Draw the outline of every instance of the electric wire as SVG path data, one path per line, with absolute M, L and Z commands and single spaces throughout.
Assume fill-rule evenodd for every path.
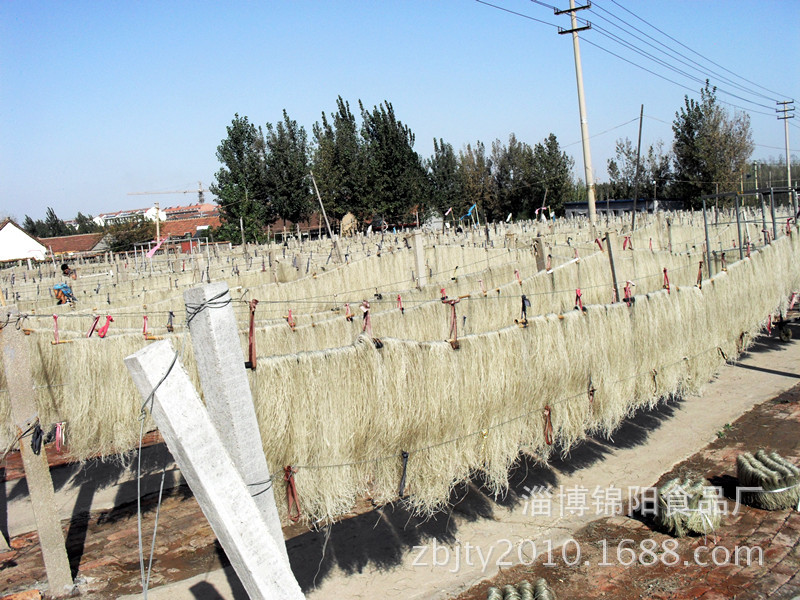
M 623 6 L 616 0 L 610 0 L 616 5 L 636 18 L 677 44 L 689 51 L 719 68 L 739 78 L 748 83 L 777 96 L 789 97 L 769 89 L 741 76 L 699 53 L 650 23 Z
M 727 77 L 716 72 L 689 58 L 631 24 L 595 2 L 591 8 L 591 12 L 599 18 L 628 33 L 624 27 L 613 23 L 608 19 L 597 13 L 595 8 L 605 12 L 622 23 L 626 26 L 643 35 L 677 56 L 672 56 L 665 51 L 657 48 L 650 43 L 635 35 L 632 36 L 658 51 L 678 60 L 681 63 L 700 72 L 707 77 L 710 75 L 742 91 L 767 100 L 774 101 L 776 96 L 768 96 L 739 84 Z

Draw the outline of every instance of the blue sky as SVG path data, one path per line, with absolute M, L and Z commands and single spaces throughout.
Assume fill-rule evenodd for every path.
M 309 132 L 323 111 L 332 112 L 339 94 L 356 110 L 360 98 L 369 108 L 387 99 L 416 135 L 415 149 L 425 158 L 431 155 L 435 136 L 459 149 L 467 143 L 507 140 L 510 133 L 533 146 L 552 132 L 575 161 L 575 176 L 584 175 L 571 36 L 557 34 L 556 28 L 470 0 L 294 1 L 228 2 L 139 1 L 135 2 L 4 0 L 0 5 L 0 216 L 43 218 L 48 205 L 62 218 L 147 205 L 154 200 L 166 206 L 194 201 L 195 195 L 128 196 L 130 192 L 195 189 L 199 180 L 208 187 L 219 167 L 215 150 L 236 112 L 259 125 L 280 120 L 283 108 Z M 652 54 L 653 50 L 610 25 L 616 15 L 696 61 L 701 58 L 650 28 L 636 16 L 751 83 L 705 62 L 709 68 L 768 98 L 742 92 L 712 75 L 712 82 L 766 106 L 762 107 L 719 93 L 719 98 L 766 114 L 750 113 L 757 159 L 784 156 L 784 128 L 774 115 L 775 99 L 800 99 L 800 47 L 797 43 L 800 8 L 799 0 L 596 0 L 592 9 L 578 13 L 596 26 L 580 35 L 587 109 L 595 178 L 607 180 L 605 166 L 619 137 L 636 139 L 640 104 L 645 104 L 643 146 L 659 140 L 671 144 L 670 124 L 685 95 L 696 96 L 701 85 L 631 52 L 601 34 L 597 27 L 624 37 Z M 486 0 L 492 4 L 568 29 L 570 18 L 529 0 Z M 669 83 L 605 52 L 591 42 L 682 84 Z M 799 117 L 790 128 L 791 143 L 800 154 Z M 568 0 L 546 1 L 566 9 Z

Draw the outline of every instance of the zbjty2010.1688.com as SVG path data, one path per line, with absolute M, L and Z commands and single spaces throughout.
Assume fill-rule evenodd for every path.
M 551 539 L 540 540 L 539 545 L 533 540 L 525 539 L 515 543 L 508 539 L 500 539 L 487 547 L 468 542 L 457 544 L 452 547 L 439 543 L 434 539 L 431 544 L 413 546 L 414 555 L 413 567 L 447 568 L 450 572 L 457 572 L 465 567 L 480 567 L 483 573 L 491 565 L 497 567 L 510 567 L 516 564 L 530 566 L 540 558 L 547 558 L 541 565 L 547 567 L 567 566 L 572 567 L 581 565 L 602 567 L 619 565 L 628 566 L 636 564 L 644 566 L 663 565 L 667 567 L 694 564 L 702 567 L 731 565 L 746 566 L 763 563 L 763 548 L 756 546 L 736 546 L 732 549 L 722 546 L 701 545 L 694 549 L 689 558 L 682 558 L 678 551 L 679 541 L 669 537 L 660 543 L 653 539 L 644 539 L 637 544 L 633 539 L 624 539 L 610 543 L 605 538 L 596 542 L 600 545 L 601 557 L 593 563 L 583 559 L 581 544 L 573 539 L 569 539 L 558 549 L 554 550 Z

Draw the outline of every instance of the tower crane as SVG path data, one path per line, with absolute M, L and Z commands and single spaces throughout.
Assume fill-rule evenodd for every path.
M 150 195 L 173 194 L 177 194 L 198 193 L 198 204 L 204 204 L 204 192 L 211 192 L 207 189 L 203 188 L 202 182 L 198 180 L 198 186 L 197 190 L 158 191 L 131 192 L 126 195 Z M 159 217 L 160 209 L 159 203 L 155 201 L 156 215 L 156 240 L 160 239 L 160 221 Z
M 204 193 L 211 192 L 207 189 L 203 188 L 202 182 L 198 180 L 198 188 L 195 190 L 184 190 L 162 191 L 155 191 L 133 192 L 128 193 L 127 195 L 150 195 L 173 194 L 178 194 L 197 193 L 198 197 L 198 204 L 204 204 Z

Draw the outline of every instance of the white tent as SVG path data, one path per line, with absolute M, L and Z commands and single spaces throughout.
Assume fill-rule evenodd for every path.
M 0 261 L 4 261 L 22 259 L 32 258 L 36 260 L 44 260 L 47 251 L 46 247 L 42 244 L 34 237 L 28 234 L 8 218 L 0 224 Z

